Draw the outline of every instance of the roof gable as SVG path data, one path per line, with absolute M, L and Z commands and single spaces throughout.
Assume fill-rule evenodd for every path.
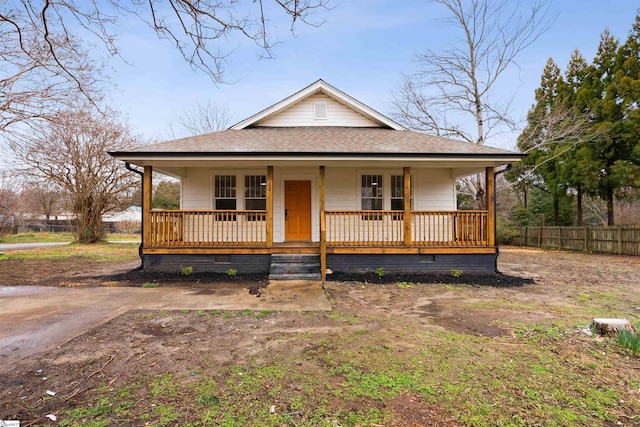
M 333 126 L 360 127 L 379 127 L 397 130 L 405 130 L 405 128 L 387 117 L 332 86 L 322 80 L 319 80 L 309 86 L 256 114 L 234 125 L 229 129 L 238 130 L 253 127 L 277 127 L 318 126 L 329 127 Z M 327 119 L 316 119 L 313 114 L 317 103 L 325 103 Z

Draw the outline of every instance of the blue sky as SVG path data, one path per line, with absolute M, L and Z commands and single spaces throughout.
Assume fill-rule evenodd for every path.
M 434 49 L 451 43 L 453 35 L 450 26 L 441 21 L 442 7 L 424 0 L 332 0 L 333 9 L 322 14 L 327 21 L 319 28 L 299 26 L 295 38 L 281 25 L 275 32 L 280 43 L 274 49 L 276 59 L 260 60 L 254 47 L 241 45 L 232 55 L 227 66 L 226 78 L 236 83 L 216 87 L 204 73 L 192 70 L 166 41 L 160 40 L 142 24 L 129 20 L 129 26 L 120 28 L 120 47 L 128 65 L 117 59 L 111 60 L 112 79 L 115 84 L 111 98 L 137 131 L 153 141 L 169 139 L 169 125 L 189 107 L 210 100 L 216 104 L 228 106 L 235 120 L 239 121 L 269 106 L 320 78 L 384 114 L 391 113 L 390 98 L 398 86 L 402 75 L 416 70 L 415 55 L 427 48 Z M 495 96 L 505 99 L 513 98 L 511 113 L 517 118 L 524 118 L 533 101 L 533 93 L 539 82 L 542 70 L 548 57 L 552 57 L 563 70 L 573 50 L 577 48 L 589 62 L 594 57 L 601 32 L 606 29 L 621 40 L 625 39 L 634 21 L 636 10 L 640 5 L 634 0 L 556 0 L 551 6 L 551 13 L 558 15 L 551 28 L 518 58 L 520 69 L 512 68 L 504 74 Z M 515 147 L 516 133 L 498 137 L 490 144 L 510 149 Z

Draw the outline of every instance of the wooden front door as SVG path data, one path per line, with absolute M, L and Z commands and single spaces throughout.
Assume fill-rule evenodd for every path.
M 285 181 L 285 241 L 311 241 L 311 181 Z

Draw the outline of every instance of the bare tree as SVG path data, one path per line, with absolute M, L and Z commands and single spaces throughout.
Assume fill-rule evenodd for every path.
M 48 123 L 28 137 L 12 138 L 10 144 L 19 162 L 25 165 L 24 173 L 34 178 L 46 181 L 65 190 L 71 199 L 73 212 L 78 221 L 76 240 L 83 243 L 89 243 L 102 240 L 104 236 L 101 226 L 102 214 L 119 206 L 119 200 L 121 195 L 130 191 L 136 184 L 136 176 L 125 170 L 120 163 L 107 154 L 107 151 L 118 150 L 133 146 L 137 141 L 127 127 L 117 121 L 117 115 L 111 111 L 98 115 L 86 109 L 61 112 L 57 121 Z
M 516 57 L 550 27 L 551 22 L 547 0 L 536 0 L 525 9 L 521 2 L 505 0 L 432 0 L 446 9 L 449 16 L 446 20 L 458 34 L 449 48 L 439 50 L 428 49 L 417 56 L 418 71 L 405 75 L 398 92 L 393 98 L 392 103 L 396 111 L 395 118 L 410 128 L 442 136 L 460 138 L 470 143 L 483 144 L 501 129 L 514 129 L 515 121 L 509 114 L 509 103 L 492 97 L 492 90 L 502 74 L 511 67 L 516 67 Z M 480 201 L 483 197 L 482 179 L 478 177 L 468 183 Z
M 232 116 L 227 106 L 220 106 L 208 100 L 206 103 L 199 103 L 187 109 L 176 121 L 180 128 L 177 134 L 187 133 L 190 136 L 204 134 L 226 129 L 231 124 Z M 170 129 L 172 137 L 176 139 L 176 133 L 171 124 Z
M 17 216 L 21 199 L 20 195 L 14 187 L 14 181 L 6 174 L 2 174 L 0 177 L 0 235 L 9 234 L 15 229 Z
M 49 181 L 37 180 L 32 180 L 32 182 L 27 183 L 22 192 L 26 212 L 30 214 L 33 218 L 43 216 L 48 220 L 64 210 L 66 206 L 66 202 L 67 196 L 65 192 L 60 190 L 55 184 Z
M 37 16 L 19 12 L 13 2 L 0 5 L 0 95 L 0 132 L 17 131 L 29 131 L 28 127 L 33 126 L 42 118 L 52 119 L 60 105 L 76 99 L 80 94 L 96 103 L 101 99 L 98 89 L 97 68 L 88 55 L 71 35 L 55 34 L 49 33 Z M 14 127 L 19 122 L 22 126 Z
M 117 35 L 121 30 L 117 26 L 133 17 L 147 24 L 153 32 L 173 45 L 191 66 L 208 74 L 215 83 L 223 82 L 226 57 L 245 39 L 256 45 L 262 57 L 271 57 L 274 44 L 269 26 L 278 26 L 272 20 L 288 19 L 291 32 L 299 22 L 311 25 L 321 25 L 322 19 L 315 15 L 318 9 L 326 9 L 328 0 L 258 0 L 245 4 L 232 0 L 176 0 L 156 1 L 122 0 L 88 1 L 60 0 L 56 1 L 6 0 L 0 4 L 0 113 L 0 130 L 17 121 L 23 121 L 43 116 L 51 112 L 51 106 L 58 98 L 71 91 L 83 93 L 95 105 L 95 75 L 89 55 L 80 48 L 80 38 L 104 47 L 104 52 L 111 56 L 119 54 Z

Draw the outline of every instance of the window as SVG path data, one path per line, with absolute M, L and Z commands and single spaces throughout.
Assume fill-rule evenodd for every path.
M 361 175 L 361 206 L 362 210 L 383 210 L 383 175 Z M 363 219 L 375 220 L 376 219 L 381 219 L 381 215 L 368 214 L 370 215 L 363 215 Z
M 391 175 L 391 210 L 404 210 L 404 175 Z M 411 209 L 413 206 L 413 185 L 411 185 L 410 193 L 411 193 L 410 197 Z
M 245 187 L 244 191 L 245 201 L 245 210 L 261 210 L 266 211 L 266 176 L 262 175 L 252 175 L 250 176 L 245 176 Z M 265 220 L 265 214 L 252 214 L 248 216 L 248 220 Z
M 215 175 L 215 190 L 214 192 L 215 204 L 215 210 L 236 210 L 236 177 L 231 175 Z M 220 214 L 216 214 L 216 219 L 220 221 L 235 220 L 235 214 Z
M 383 210 L 383 182 L 382 175 L 362 175 L 361 180 L 362 178 L 361 193 L 362 198 L 361 200 L 362 210 Z
M 215 178 L 215 210 L 236 210 L 236 176 L 216 175 Z

